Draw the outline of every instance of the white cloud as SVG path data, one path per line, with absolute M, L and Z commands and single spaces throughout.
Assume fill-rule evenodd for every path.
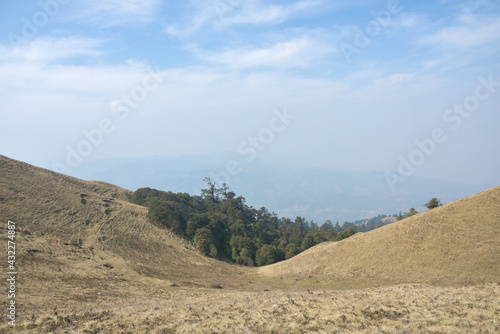
M 431 45 L 438 49 L 469 49 L 485 45 L 500 40 L 500 18 L 497 17 L 493 19 L 474 17 L 470 15 L 466 17 L 462 16 L 460 20 L 461 24 L 453 26 L 446 27 L 433 34 L 425 36 L 419 42 L 424 45 Z
M 392 74 L 388 76 L 377 79 L 374 82 L 376 86 L 392 86 L 400 84 L 405 84 L 411 81 L 415 76 L 414 74 L 408 73 L 398 73 L 396 74 Z
M 283 22 L 286 18 L 323 3 L 320 1 L 310 1 L 302 1 L 290 4 L 278 6 L 279 5 L 264 6 L 253 1 L 245 2 L 243 8 L 239 12 L 232 16 L 224 17 L 217 23 L 220 25 L 249 24 L 255 24 L 278 23 Z
M 429 24 L 427 20 L 423 14 L 417 13 L 404 12 L 398 16 L 392 19 L 390 26 L 392 30 L 400 30 L 404 29 L 411 30 L 421 28 Z
M 5 45 L 0 45 L 0 61 L 23 61 L 41 63 L 49 63 L 56 60 L 64 59 L 79 56 L 97 56 L 101 54 L 100 48 L 102 44 L 101 40 L 77 36 L 70 36 L 72 37 L 58 38 L 43 37 L 18 46 L 13 47 Z
M 33 94 L 45 94 L 49 95 L 70 94 L 84 98 L 94 99 L 99 96 L 110 96 L 115 99 L 121 92 L 125 92 L 134 86 L 141 83 L 149 68 L 146 64 L 130 62 L 122 65 L 89 65 L 57 64 L 19 60 L 0 61 L 0 91 L 7 92 L 24 92 L 28 95 Z
M 161 0 L 101 0 L 97 1 L 91 0 L 82 0 L 77 2 L 72 2 L 73 6 L 69 9 L 71 11 L 68 17 L 72 21 L 81 20 L 102 26 L 116 26 L 141 24 L 152 21 L 156 15 L 159 7 L 161 6 Z
M 422 67 L 423 65 L 424 69 L 428 69 L 434 67 L 438 65 L 443 62 L 439 59 L 434 59 L 427 61 L 423 62 Z
M 167 32 L 172 35 L 187 35 L 193 33 L 206 25 L 211 25 L 221 28 L 226 28 L 230 26 L 242 24 L 249 24 L 256 25 L 281 23 L 291 16 L 302 13 L 307 9 L 316 7 L 324 2 L 323 0 L 306 0 L 284 5 L 270 5 L 258 0 L 217 0 L 205 2 L 195 2 L 195 11 L 188 23 L 182 26 L 176 25 L 168 25 Z
M 336 50 L 333 47 L 319 41 L 304 36 L 290 39 L 283 42 L 278 42 L 271 46 L 266 48 L 254 48 L 250 49 L 244 48 L 218 52 L 211 52 L 197 51 L 199 57 L 207 62 L 221 64 L 234 68 L 241 69 L 255 67 L 275 67 L 280 68 L 303 67 L 309 66 L 315 61 Z

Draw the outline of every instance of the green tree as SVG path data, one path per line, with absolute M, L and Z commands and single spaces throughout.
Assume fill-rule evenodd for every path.
M 442 204 L 440 200 L 436 198 L 432 198 L 430 201 L 423 205 L 426 206 L 429 210 L 440 206 L 442 205 Z
M 301 217 L 296 217 L 295 221 L 292 224 L 291 232 L 290 236 L 289 241 L 298 245 L 302 245 L 301 244 L 306 234 L 304 226 L 306 222 L 305 218 Z
M 204 180 L 207 184 L 207 188 L 201 190 L 202 194 L 202 197 L 205 201 L 212 212 L 214 212 L 216 204 L 219 203 L 221 189 L 216 188 L 216 183 L 212 181 L 210 177 L 206 177 Z
M 264 245 L 257 251 L 256 256 L 256 264 L 259 266 L 263 266 L 267 265 L 272 264 L 278 261 L 279 257 L 276 246 L 272 245 Z
M 215 258 L 218 256 L 218 251 L 215 245 L 211 245 L 210 248 L 210 257 Z
M 163 201 L 156 199 L 152 199 L 148 201 L 150 206 L 148 213 L 151 218 L 163 225 L 171 229 L 175 233 L 181 235 L 185 234 L 186 227 L 186 223 L 182 214 L 179 209 L 179 205 L 172 201 Z
M 271 244 L 278 236 L 278 218 L 275 213 L 271 213 L 265 208 L 263 207 L 257 211 L 257 221 L 253 228 L 255 234 L 259 242 L 263 244 Z
M 327 231 L 329 230 L 323 229 L 319 229 L 321 230 L 318 230 L 313 233 L 314 239 L 314 243 L 317 244 L 327 241 L 329 238 L 326 236 L 328 235 L 330 231 L 333 232 L 334 232 L 333 230 Z
M 210 229 L 204 227 L 196 230 L 194 238 L 194 242 L 197 248 L 200 252 L 206 256 L 217 257 L 217 249 L 213 235 Z
M 194 214 L 189 220 L 187 224 L 186 233 L 189 237 L 193 238 L 196 232 L 196 230 L 207 226 L 210 224 L 210 219 L 207 214 L 203 213 L 198 213 L 200 214 Z
M 418 211 L 414 208 L 410 208 L 410 210 L 407 216 L 408 217 L 414 216 L 414 215 L 418 214 Z
M 285 259 L 287 259 L 291 258 L 300 253 L 300 249 L 298 248 L 296 244 L 292 243 L 288 244 L 287 243 L 285 250 Z
M 310 233 L 304 237 L 304 238 L 301 245 L 302 249 L 302 250 L 306 250 L 312 247 L 316 244 L 314 240 L 314 236 Z
M 240 264 L 249 265 L 253 265 L 255 256 L 255 247 L 253 241 L 248 237 L 243 237 L 239 235 L 235 235 L 233 234 L 230 239 L 229 243 L 232 251 L 232 256 L 233 260 Z
M 245 248 L 241 250 L 238 263 L 248 266 L 254 266 L 253 253 Z
M 328 220 L 319 228 L 322 230 L 333 230 L 334 228 L 334 227 L 333 223 L 329 220 Z
M 220 188 L 220 193 L 222 196 L 224 200 L 231 200 L 235 198 L 236 196 L 236 194 L 232 191 L 229 190 L 229 188 L 226 183 L 223 183 L 222 188 Z
M 324 241 L 336 239 L 340 240 L 357 232 L 352 228 L 354 224 L 345 223 L 342 228 L 337 224 L 328 221 L 320 227 L 312 221 L 308 221 L 304 218 L 298 217 L 293 221 L 288 218 L 279 218 L 274 212 L 269 212 L 266 208 L 256 209 L 245 204 L 245 197 L 237 196 L 224 184 L 220 188 L 210 178 L 206 178 L 207 185 L 200 196 L 192 196 L 186 193 L 166 192 L 148 188 L 140 188 L 132 195 L 132 201 L 136 204 L 148 207 L 151 221 L 169 228 L 174 232 L 194 242 L 194 244 L 205 256 L 216 257 L 224 260 L 228 259 L 240 264 L 249 266 L 258 265 L 266 265 L 292 257 L 304 250 Z
M 335 241 L 339 241 L 347 238 L 357 233 L 359 231 L 357 231 L 352 227 L 351 226 L 348 230 L 344 231 L 338 233 L 335 239 Z

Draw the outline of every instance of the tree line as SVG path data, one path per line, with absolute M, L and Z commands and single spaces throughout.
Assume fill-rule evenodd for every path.
M 315 223 L 299 216 L 294 220 L 287 218 L 280 218 L 273 212 L 268 211 L 265 207 L 257 209 L 247 205 L 244 197 L 238 196 L 224 184 L 220 188 L 210 178 L 206 178 L 207 186 L 201 192 L 201 196 L 184 193 L 167 192 L 149 188 L 141 188 L 135 191 L 132 198 L 133 203 L 148 207 L 150 218 L 158 224 L 169 229 L 178 235 L 191 241 L 200 252 L 207 256 L 230 261 L 243 265 L 252 266 L 261 266 L 270 264 L 290 258 L 315 245 L 325 241 L 338 241 L 349 237 L 358 232 L 354 227 L 350 226 L 344 230 L 338 224 L 334 225 L 329 221 L 320 227 Z
M 427 210 L 431 210 L 438 207 L 442 206 L 441 200 L 436 198 L 433 198 L 423 205 L 429 209 Z M 409 212 L 404 214 L 400 212 L 399 215 L 396 216 L 396 220 L 399 221 L 405 218 L 407 218 L 415 215 L 419 213 L 415 208 L 410 208 Z

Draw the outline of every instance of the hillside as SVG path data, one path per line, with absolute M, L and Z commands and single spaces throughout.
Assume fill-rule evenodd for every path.
M 353 333 L 393 332 L 394 328 L 407 333 L 438 332 L 466 332 L 471 328 L 483 332 L 497 331 L 500 288 L 499 284 L 481 284 L 469 286 L 439 286 L 424 284 L 402 284 L 395 286 L 347 290 L 337 288 L 358 287 L 407 281 L 480 282 L 498 281 L 498 213 L 499 188 L 364 234 L 360 234 L 339 243 L 324 243 L 286 262 L 263 268 L 241 268 L 201 256 L 192 246 L 149 221 L 146 208 L 129 203 L 131 191 L 102 182 L 79 180 L 0 156 L 0 242 L 3 246 L 2 261 L 7 265 L 7 219 L 16 222 L 16 329 L 5 321 L 0 324 L 0 333 L 326 333 L 334 332 Z M 456 224 L 442 217 L 453 211 Z M 415 256 L 427 255 L 416 264 Z M 412 272 L 420 264 L 420 276 Z M 456 260 L 457 266 L 450 265 L 450 258 Z M 464 273 L 457 281 L 457 272 Z M 474 229 L 467 225 L 476 222 Z M 460 247 L 451 247 L 453 241 Z
M 259 269 L 260 273 L 270 278 L 279 278 L 287 280 L 336 281 L 381 282 L 390 282 L 395 283 L 410 282 L 471 283 L 500 282 L 500 266 L 498 260 L 500 256 L 500 186 L 473 196 L 468 197 L 366 233 L 361 233 L 340 242 L 329 242 L 320 244 L 289 260 Z
M 28 295 L 41 288 L 46 289 L 53 282 L 59 283 L 51 288 L 56 295 L 63 290 L 76 291 L 82 287 L 115 290 L 127 282 L 155 284 L 162 286 L 209 286 L 213 284 L 230 284 L 241 273 L 234 266 L 204 257 L 189 244 L 166 229 L 158 227 L 151 223 L 147 214 L 147 208 L 129 203 L 131 191 L 103 182 L 80 180 L 0 156 L 0 214 L 2 247 L 7 248 L 7 220 L 15 221 L 17 227 L 16 244 L 16 262 L 22 278 L 23 292 Z

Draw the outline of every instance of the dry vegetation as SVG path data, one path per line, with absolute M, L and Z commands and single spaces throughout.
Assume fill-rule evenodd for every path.
M 462 287 L 439 287 L 423 285 L 404 285 L 389 287 L 344 290 L 322 289 L 265 289 L 258 292 L 231 289 L 177 288 L 172 287 L 160 289 L 143 288 L 142 295 L 137 287 L 129 287 L 120 293 L 110 294 L 105 292 L 84 303 L 59 302 L 55 297 L 49 304 L 51 309 L 40 307 L 27 309 L 22 321 L 18 328 L 19 332 L 34 333 L 266 333 L 463 333 L 494 333 L 500 331 L 500 286 L 496 284 Z
M 335 281 L 379 282 L 384 283 L 430 282 L 471 284 L 472 283 L 499 282 L 500 278 L 500 186 L 481 193 L 417 215 L 366 233 L 361 233 L 340 242 L 329 242 L 318 245 L 289 260 L 259 269 L 262 274 L 271 277 L 287 279 L 303 279 Z
M 307 333 L 457 333 L 494 333 L 500 331 L 499 217 L 500 187 L 389 226 L 334 244 L 322 244 L 288 261 L 261 269 L 238 267 L 203 257 L 190 245 L 149 221 L 146 209 L 129 203 L 130 191 L 100 182 L 86 182 L 34 167 L 0 156 L 0 241 L 3 249 L 1 260 L 6 266 L 6 221 L 11 220 L 17 223 L 16 258 L 19 271 L 17 325 L 14 331 L 3 320 L 0 324 L 0 333 Z
M 66 280 L 69 276 L 90 275 L 107 279 L 109 276 L 130 281 L 156 280 L 167 281 L 181 285 L 186 277 L 190 283 L 209 284 L 220 280 L 222 276 L 231 277 L 238 274 L 239 270 L 233 266 L 207 258 L 195 251 L 193 246 L 166 230 L 152 224 L 147 216 L 147 208 L 129 203 L 130 191 L 102 182 L 86 182 L 4 158 L 0 158 L 0 204 L 2 208 L 0 212 L 0 220 L 6 223 L 0 225 L 1 237 L 6 238 L 6 225 L 7 219 L 16 222 L 18 229 L 18 248 L 17 259 L 21 270 L 28 272 L 32 278 L 51 275 Z M 1 246 L 6 247 L 6 241 Z

